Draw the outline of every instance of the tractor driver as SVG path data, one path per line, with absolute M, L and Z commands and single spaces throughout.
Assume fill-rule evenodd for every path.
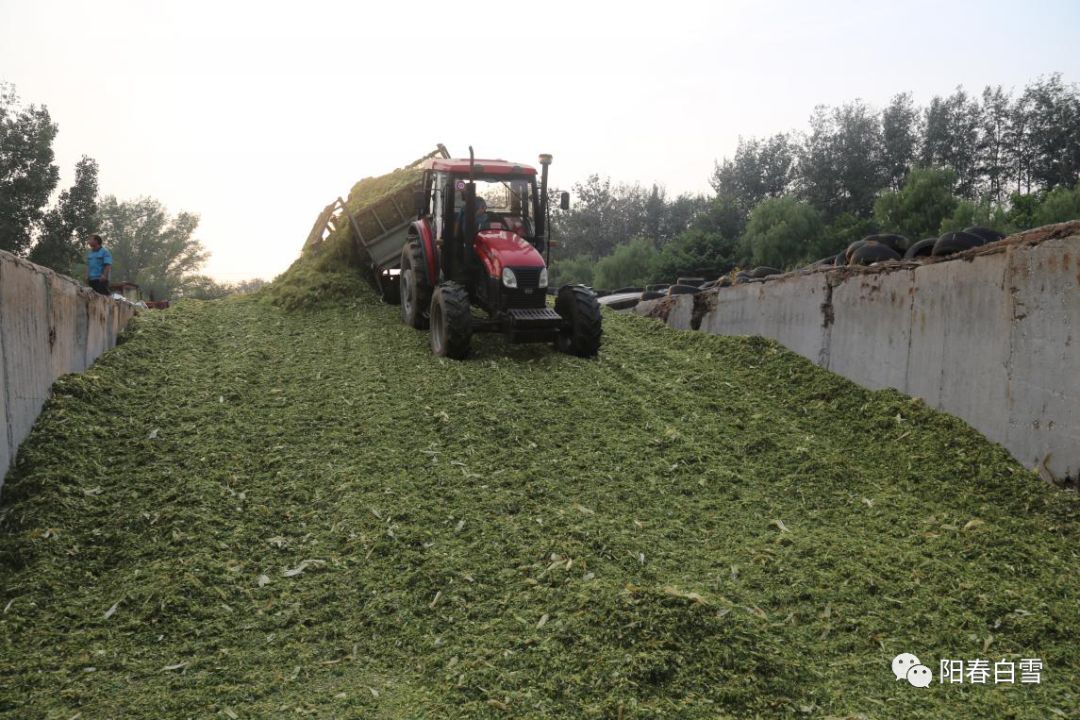
M 477 196 L 474 202 L 475 206 L 475 210 L 476 226 L 478 230 L 486 229 L 492 219 L 487 212 L 487 204 L 485 199 Z M 460 236 L 464 233 L 465 219 L 465 206 L 462 206 L 458 214 L 457 221 L 457 231 Z

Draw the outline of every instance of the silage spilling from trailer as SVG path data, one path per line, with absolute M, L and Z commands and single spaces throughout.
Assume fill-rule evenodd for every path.
M 352 222 L 342 214 L 336 230 L 323 239 L 305 245 L 296 261 L 262 291 L 262 297 L 280 307 L 290 310 L 316 306 L 323 303 L 340 301 L 371 290 L 364 283 L 371 270 L 356 241 Z M 384 175 L 364 178 L 353 186 L 345 203 L 348 212 L 354 216 L 356 225 L 364 237 L 373 237 L 381 231 L 375 216 L 390 217 L 398 210 L 394 205 L 403 188 L 419 188 L 422 174 L 418 164 L 426 157 Z

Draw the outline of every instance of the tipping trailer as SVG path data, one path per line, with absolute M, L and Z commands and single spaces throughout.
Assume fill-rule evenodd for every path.
M 369 279 L 384 301 L 393 304 L 399 303 L 400 261 L 403 247 L 408 240 L 410 227 L 416 219 L 416 196 L 422 186 L 418 183 L 404 186 L 375 202 L 351 214 L 342 206 L 348 218 L 356 250 L 370 271 Z M 449 158 L 450 154 L 443 144 L 438 144 L 436 150 L 410 165 L 409 169 L 416 168 L 432 158 Z
M 358 249 L 371 269 L 371 277 L 385 302 L 401 305 L 402 321 L 416 329 L 429 329 L 434 354 L 459 359 L 467 357 L 474 332 L 497 332 L 512 342 L 553 342 L 558 350 L 587 358 L 598 354 L 602 331 L 600 308 L 594 292 L 582 286 L 563 286 L 557 291 L 554 308 L 547 307 L 548 271 L 543 252 L 548 248 L 548 171 L 551 155 L 540 155 L 541 172 L 526 164 L 490 159 L 466 158 L 451 158 L 442 145 L 418 164 L 423 174 L 418 186 L 402 188 L 349 218 Z M 568 209 L 569 194 L 561 193 L 560 206 Z

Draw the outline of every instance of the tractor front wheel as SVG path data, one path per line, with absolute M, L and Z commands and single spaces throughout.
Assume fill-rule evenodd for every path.
M 558 292 L 555 307 L 556 312 L 561 316 L 563 323 L 556 341 L 556 347 L 559 351 L 581 357 L 592 357 L 598 354 L 601 341 L 602 329 L 601 310 L 595 294 L 585 287 L 577 286 L 563 286 Z
M 414 241 L 404 245 L 400 264 L 399 291 L 402 321 L 406 324 L 417 329 L 427 329 L 429 319 L 426 313 L 430 296 L 430 291 L 422 254 L 418 243 Z
M 452 282 L 441 283 L 435 290 L 431 302 L 430 315 L 431 331 L 430 335 L 432 351 L 437 356 L 463 359 L 469 354 L 472 332 L 472 318 L 468 294 L 462 286 Z

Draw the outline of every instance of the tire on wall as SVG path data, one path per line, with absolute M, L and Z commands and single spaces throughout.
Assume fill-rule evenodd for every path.
M 936 257 L 946 256 L 985 244 L 983 238 L 963 231 L 945 233 L 939 237 L 934 246 L 932 254 Z
M 876 242 L 885 245 L 900 254 L 903 255 L 911 244 L 905 236 L 897 234 L 876 234 L 862 238 L 868 242 Z
M 888 246 L 875 242 L 871 242 L 856 249 L 850 256 L 849 261 L 849 265 L 855 265 L 868 266 L 874 263 L 901 259 L 900 254 Z
M 977 236 L 983 239 L 984 243 L 990 243 L 998 241 L 1006 237 L 1004 233 L 982 226 L 971 226 L 963 230 L 963 232 Z
M 936 238 L 927 238 L 912 244 L 904 254 L 905 259 L 915 259 L 921 257 L 928 257 L 932 255 L 933 249 L 938 239 Z
M 563 324 L 555 343 L 558 351 L 581 357 L 594 357 L 599 351 L 602 333 L 602 324 L 600 308 L 595 295 L 586 288 L 577 286 L 563 286 L 559 291 L 556 299 L 555 310 L 562 318 Z

